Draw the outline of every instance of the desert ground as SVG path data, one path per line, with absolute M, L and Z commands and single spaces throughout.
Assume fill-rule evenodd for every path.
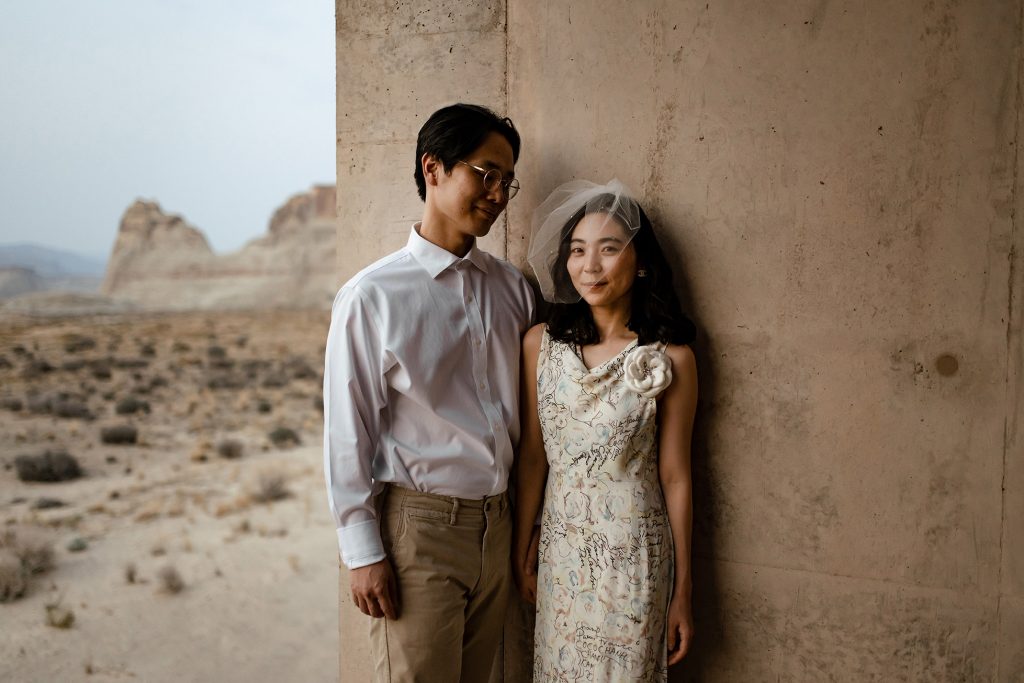
M 337 553 L 321 471 L 323 346 L 330 314 L 298 311 L 91 315 L 41 318 L 9 313 L 0 318 L 0 678 L 12 682 L 117 681 L 333 681 L 337 679 Z

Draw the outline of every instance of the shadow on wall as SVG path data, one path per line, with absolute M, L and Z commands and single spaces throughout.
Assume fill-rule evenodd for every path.
M 713 451 L 709 430 L 716 393 L 714 340 L 709 337 L 702 322 L 695 314 L 694 291 L 688 276 L 689 270 L 685 256 L 672 241 L 662 238 L 659 243 L 673 271 L 674 283 L 681 306 L 697 327 L 697 338 L 693 348 L 698 368 L 699 396 L 692 443 L 691 462 L 693 497 L 693 514 L 692 571 L 695 636 L 687 656 L 682 663 L 670 669 L 669 681 L 674 683 L 706 680 L 711 675 L 713 662 L 722 656 L 724 630 L 722 618 L 719 583 L 713 559 L 716 555 L 715 530 L 715 492 L 719 486 L 710 456 Z M 669 233 L 656 206 L 645 206 L 656 232 L 662 225 L 661 235 Z

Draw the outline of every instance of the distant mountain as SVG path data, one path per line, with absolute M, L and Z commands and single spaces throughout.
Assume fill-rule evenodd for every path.
M 0 245 L 0 268 L 22 268 L 29 269 L 42 278 L 102 278 L 106 265 L 103 260 L 66 250 L 25 243 Z
M 123 215 L 100 292 L 120 302 L 130 302 L 144 310 L 240 309 L 268 307 L 329 308 L 339 286 L 336 262 L 336 193 L 334 185 L 317 185 L 290 198 L 273 213 L 266 232 L 233 253 L 217 254 L 211 249 L 204 235 L 181 216 L 165 213 L 156 202 L 138 200 L 128 207 Z

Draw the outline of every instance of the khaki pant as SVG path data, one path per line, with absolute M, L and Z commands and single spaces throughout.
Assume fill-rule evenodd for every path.
M 371 620 L 370 639 L 375 665 L 374 682 L 485 683 L 489 680 L 502 634 L 510 586 L 511 516 L 506 493 L 481 500 L 462 499 L 421 493 L 389 485 L 382 505 L 381 530 L 384 546 L 397 577 L 400 615 L 394 620 L 383 618 Z

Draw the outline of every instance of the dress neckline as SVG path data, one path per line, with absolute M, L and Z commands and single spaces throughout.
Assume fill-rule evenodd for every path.
M 583 358 L 582 347 L 577 344 L 573 344 L 569 345 L 573 352 L 573 355 L 577 360 L 587 376 L 597 374 L 608 365 L 619 359 L 624 354 L 636 346 L 638 342 L 638 338 L 632 340 L 617 353 L 612 357 L 592 368 L 588 368 Z

